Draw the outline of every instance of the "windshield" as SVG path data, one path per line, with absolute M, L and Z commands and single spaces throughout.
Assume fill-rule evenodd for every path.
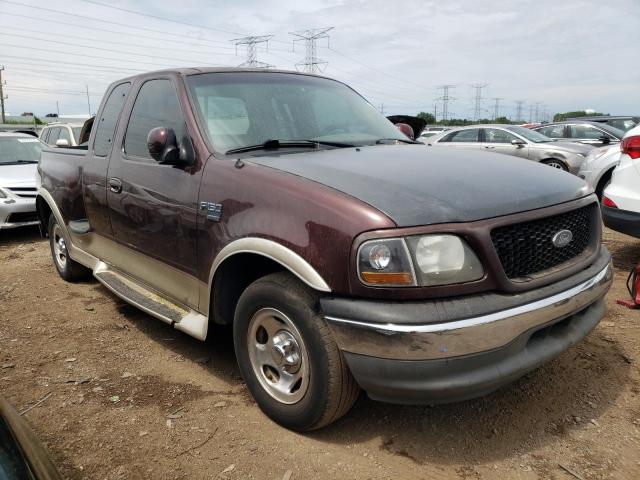
M 37 139 L 33 137 L 22 137 L 0 136 L 0 165 L 5 164 L 12 164 L 24 162 L 38 162 L 40 158 L 42 143 Z
M 224 72 L 189 76 L 187 82 L 197 108 L 199 120 L 215 150 L 221 152 L 262 144 L 270 140 L 309 140 L 357 145 L 374 144 L 377 140 L 386 139 L 407 142 L 407 138 L 388 120 L 364 99 L 344 84 L 327 79 L 303 75 L 269 72 Z
M 524 127 L 512 125 L 505 127 L 509 130 L 517 134 L 532 142 L 537 143 L 552 142 L 552 139 L 538 132 Z

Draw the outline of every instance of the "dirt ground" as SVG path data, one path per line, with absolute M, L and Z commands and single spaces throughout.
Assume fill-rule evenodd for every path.
M 63 476 L 70 478 L 111 479 L 145 478 L 312 479 L 339 478 L 380 479 L 640 479 L 640 313 L 615 304 L 615 299 L 628 297 L 624 284 L 629 268 L 640 259 L 640 241 L 607 230 L 604 241 L 615 257 L 616 282 L 608 297 L 608 315 L 586 340 L 539 370 L 485 398 L 449 405 L 430 407 L 404 407 L 372 402 L 363 394 L 347 417 L 320 431 L 302 435 L 285 430 L 267 419 L 252 401 L 240 377 L 228 333 L 218 333 L 214 339 L 202 344 L 124 303 L 95 281 L 69 285 L 59 278 L 50 260 L 48 243 L 40 239 L 34 229 L 0 232 L 0 393 L 21 411 L 51 393 L 48 398 L 25 415 L 50 451 Z

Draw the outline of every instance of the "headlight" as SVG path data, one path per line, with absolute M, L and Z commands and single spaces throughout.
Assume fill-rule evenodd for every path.
M 457 235 L 435 235 L 413 236 L 404 238 L 373 240 L 362 243 L 358 253 L 358 273 L 362 282 L 367 285 L 380 286 L 430 286 L 469 282 L 484 277 L 483 267 L 472 249 Z
M 376 286 L 415 286 L 416 282 L 410 255 L 404 239 L 400 238 L 393 239 L 383 239 L 364 242 L 360 247 L 358 255 L 358 273 L 363 283 Z

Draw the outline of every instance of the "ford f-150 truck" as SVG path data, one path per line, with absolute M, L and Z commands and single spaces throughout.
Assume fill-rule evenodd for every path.
M 346 414 L 363 388 L 373 400 L 410 404 L 449 402 L 486 394 L 550 360 L 587 335 L 604 315 L 604 298 L 613 278 L 609 251 L 601 246 L 601 217 L 596 198 L 580 178 L 535 163 L 490 153 L 453 149 L 433 150 L 409 139 L 356 92 L 341 82 L 315 75 L 273 70 L 193 69 L 162 70 L 113 82 L 105 95 L 84 148 L 45 149 L 40 162 L 37 205 L 43 231 L 49 238 L 54 265 L 64 280 L 74 281 L 90 273 L 118 296 L 181 331 L 203 341 L 216 324 L 231 326 L 239 369 L 257 404 L 270 418 L 291 429 L 305 431 L 321 427 Z

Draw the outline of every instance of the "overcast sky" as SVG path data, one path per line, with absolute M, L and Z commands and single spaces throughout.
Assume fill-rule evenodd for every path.
M 483 91 L 483 116 L 493 117 L 496 96 L 501 98 L 499 114 L 514 118 L 516 100 L 524 100 L 523 115 L 528 121 L 531 104 L 540 103 L 539 113 L 545 108 L 551 114 L 560 111 L 591 109 L 613 114 L 640 114 L 640 0 L 408 0 L 400 1 L 378 0 L 359 1 L 343 0 L 186 0 L 168 2 L 144 0 L 113 1 L 67 0 L 0 0 L 0 65 L 4 65 L 6 108 L 12 115 L 31 110 L 41 115 L 56 111 L 56 100 L 61 114 L 87 114 L 87 86 L 93 114 L 108 83 L 137 72 L 177 66 L 237 65 L 245 61 L 246 49 L 234 46 L 230 40 L 246 35 L 274 34 L 267 51 L 264 45 L 259 48 L 259 60 L 283 69 L 295 69 L 295 63 L 305 60 L 304 43 L 298 42 L 293 50 L 291 31 L 331 26 L 330 39 L 318 40 L 317 56 L 327 62 L 324 74 L 347 82 L 387 114 L 414 114 L 420 111 L 433 111 L 435 100 L 443 94 L 438 85 L 452 84 L 449 117 L 472 117 L 474 108 L 472 84 L 489 84 Z M 436 106 L 440 117 L 442 102 Z M 152 16 L 175 20 L 170 22 Z

